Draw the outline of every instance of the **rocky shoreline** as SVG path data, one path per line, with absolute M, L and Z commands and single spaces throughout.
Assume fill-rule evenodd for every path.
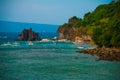
M 92 55 L 96 55 L 100 58 L 97 60 L 101 60 L 114 61 L 120 61 L 120 49 L 112 48 L 103 48 L 97 47 L 99 48 L 89 49 L 81 51 L 77 51 L 80 53 L 90 54 Z

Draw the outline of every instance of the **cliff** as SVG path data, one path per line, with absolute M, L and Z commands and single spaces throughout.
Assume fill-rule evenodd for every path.
M 66 39 L 77 42 L 82 42 L 95 43 L 98 47 L 94 49 L 89 49 L 81 51 L 78 52 L 83 53 L 85 53 L 99 56 L 99 59 L 102 60 L 119 61 L 120 61 L 120 0 L 113 0 L 112 2 L 108 4 L 104 4 L 97 7 L 93 12 L 89 12 L 85 14 L 83 19 L 80 19 L 76 17 L 73 17 L 69 19 L 68 23 L 66 23 L 60 26 L 58 30 L 58 32 L 60 35 L 59 39 Z
M 20 34 L 18 39 L 20 40 L 27 41 L 31 41 L 40 40 L 39 34 L 35 32 L 32 31 L 32 28 L 28 29 L 24 29 L 21 34 Z
M 78 28 L 77 25 L 81 19 L 80 19 L 75 16 L 71 18 L 67 21 L 69 22 L 62 25 L 58 28 L 59 38 L 60 39 L 65 39 L 76 42 L 81 43 L 85 42 L 88 43 L 92 42 L 91 36 L 84 31 L 86 30 L 84 30 L 82 25 L 81 24 Z
M 82 19 L 75 17 L 75 16 L 69 19 L 67 24 L 66 22 L 65 24 L 64 24 L 59 27 L 58 32 L 60 35 L 59 39 L 66 39 L 71 41 L 80 42 L 94 43 L 100 47 L 104 46 L 107 47 L 113 47 L 120 48 L 120 34 L 119 36 L 120 32 L 120 0 L 115 0 L 117 1 L 113 1 L 108 4 L 99 5 L 94 11 L 86 13 L 84 16 L 84 18 Z M 112 35 L 111 33 L 112 31 Z

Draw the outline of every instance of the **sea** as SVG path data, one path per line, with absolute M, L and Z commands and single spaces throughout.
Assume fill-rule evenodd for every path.
M 67 41 L 54 41 L 50 39 L 54 39 L 52 38 L 57 37 L 60 35 L 57 33 L 40 33 L 41 38 L 44 39 L 49 39 L 49 41 L 18 41 L 17 39 L 20 33 L 13 33 L 1 32 L 0 35 L 0 80 L 120 80 L 120 62 L 112 61 L 106 61 L 102 60 L 98 61 L 98 57 L 96 56 L 91 55 L 82 53 L 77 53 L 77 51 L 78 51 L 90 48 L 95 48 L 95 46 L 87 44 L 80 44 Z

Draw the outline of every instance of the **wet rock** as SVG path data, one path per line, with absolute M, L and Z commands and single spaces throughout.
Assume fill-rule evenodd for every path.
M 88 54 L 95 55 L 99 56 L 99 59 L 97 60 L 102 60 L 115 61 L 120 61 L 120 49 L 112 48 L 97 48 L 93 49 L 89 49 L 81 51 L 79 51 L 79 53 L 83 53 Z

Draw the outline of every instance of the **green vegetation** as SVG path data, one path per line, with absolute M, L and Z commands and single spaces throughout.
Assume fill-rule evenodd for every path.
M 96 44 L 100 47 L 104 46 L 107 47 L 113 47 L 120 48 L 120 0 L 113 0 L 111 3 L 98 6 L 93 12 L 89 12 L 85 14 L 83 19 L 80 19 L 76 17 L 75 16 L 69 19 L 68 23 L 65 24 L 61 26 L 64 27 L 64 25 L 67 25 L 68 26 L 77 28 L 77 35 L 81 36 L 81 32 L 84 32 L 84 34 L 91 35 L 92 38 L 95 43 Z

